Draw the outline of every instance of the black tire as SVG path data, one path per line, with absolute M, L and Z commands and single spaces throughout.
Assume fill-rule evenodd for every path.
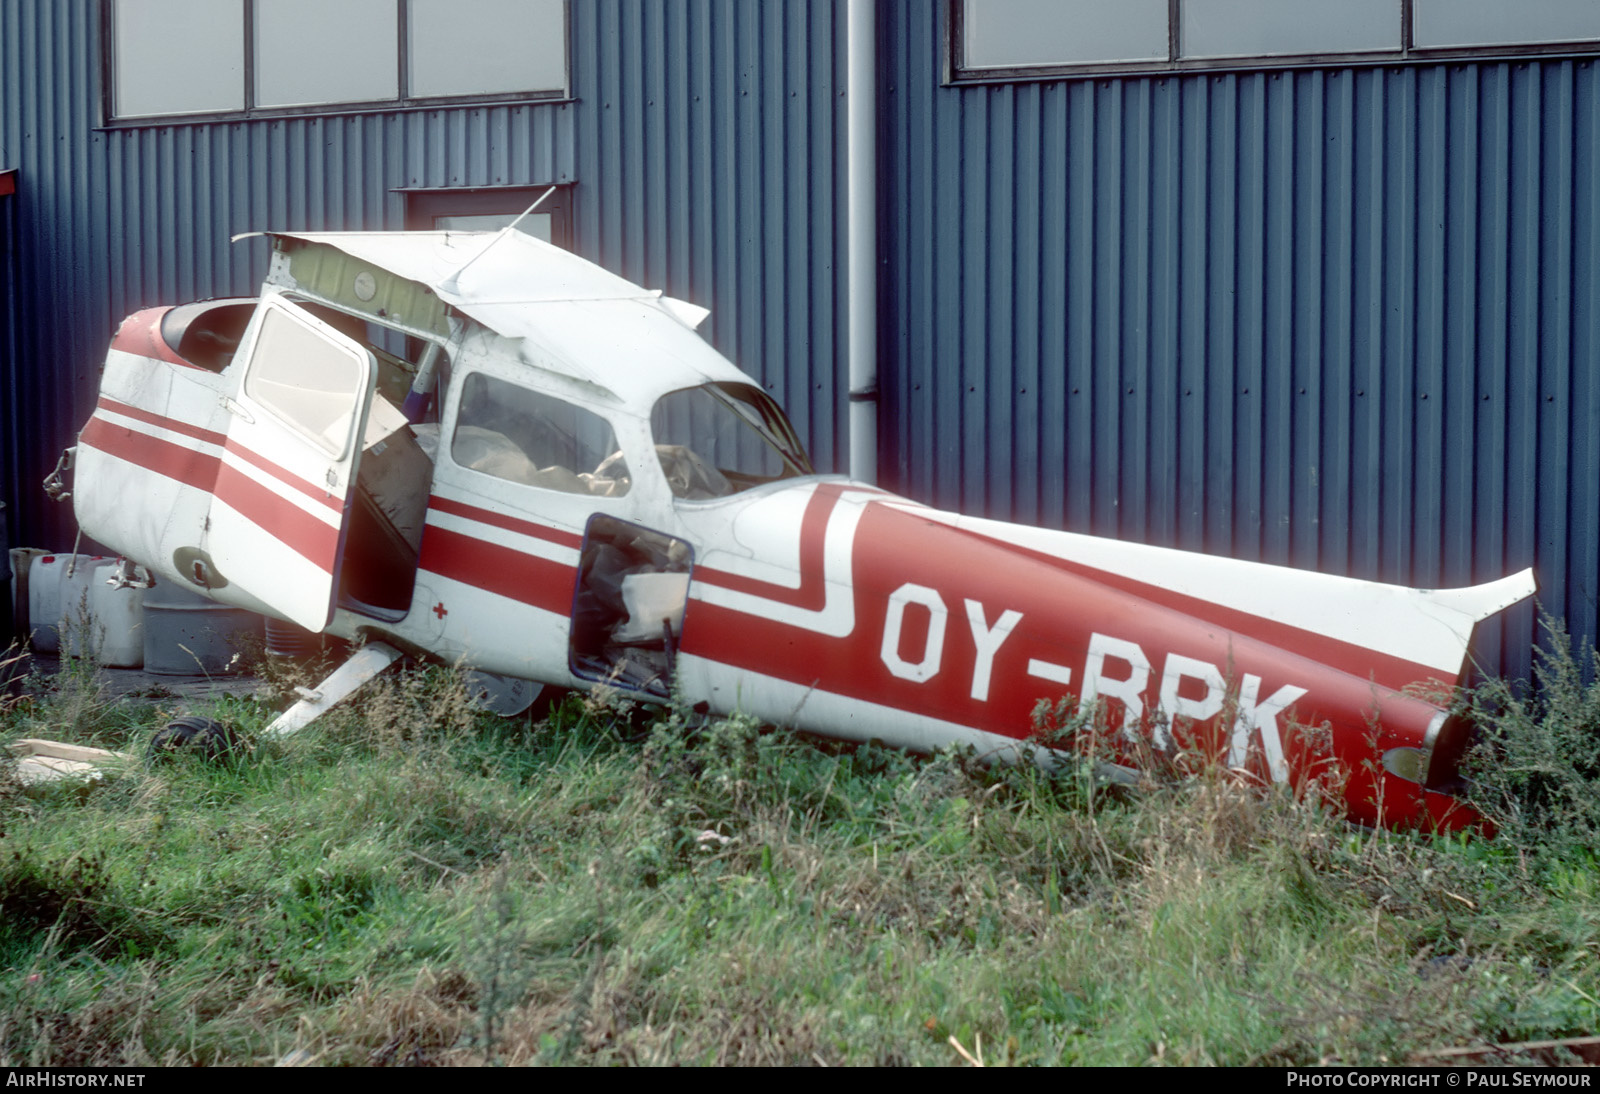
M 187 716 L 173 720 L 153 736 L 147 753 L 152 761 L 164 759 L 180 751 L 201 756 L 207 760 L 218 761 L 231 757 L 242 750 L 242 743 L 232 729 L 216 720 L 192 716 Z
M 558 708 L 572 692 L 568 689 L 552 685 L 544 685 L 524 715 L 532 722 L 537 723 L 545 720 Z

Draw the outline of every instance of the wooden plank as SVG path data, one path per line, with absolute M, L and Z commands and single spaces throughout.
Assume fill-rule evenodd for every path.
M 34 757 L 43 759 L 71 761 L 92 764 L 110 761 L 125 761 L 131 758 L 128 754 L 90 747 L 42 739 L 21 739 L 9 745 L 9 750 L 20 759 Z
M 1436 1066 L 1501 1064 L 1516 1060 L 1532 1059 L 1550 1065 L 1570 1062 L 1572 1057 L 1591 1065 L 1600 1066 L 1600 1035 L 1574 1038 L 1428 1050 L 1414 1054 L 1411 1063 Z

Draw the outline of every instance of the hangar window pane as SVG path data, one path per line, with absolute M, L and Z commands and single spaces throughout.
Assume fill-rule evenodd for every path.
M 976 67 L 1013 67 L 1109 61 L 1162 60 L 1168 57 L 1167 0 L 1130 0 L 1110 5 L 1101 0 L 966 0 L 964 14 L 965 64 Z
M 1334 5 L 1322 0 L 1184 0 L 1180 5 L 1180 56 L 1200 58 L 1322 54 L 1396 50 L 1400 47 L 1401 0 L 1342 0 Z
M 458 0 L 410 0 L 410 95 L 424 97 L 566 90 L 567 37 L 565 0 L 480 0 L 468 5 Z
M 119 0 L 114 9 L 113 111 L 117 116 L 128 117 L 238 111 L 244 107 L 243 80 L 244 65 L 243 0 Z
M 341 109 L 429 106 L 447 99 L 502 101 L 559 99 L 568 95 L 568 0 L 106 0 L 106 32 L 102 38 L 107 79 L 103 107 L 109 122 L 190 115 L 256 116 Z
M 1435 62 L 1446 56 L 1469 58 L 1600 52 L 1600 0 L 1296 0 L 985 0 L 947 0 L 950 32 L 949 80 L 955 83 L 1041 79 L 1068 76 L 1348 63 Z
M 1413 0 L 1414 22 L 1414 45 L 1420 48 L 1441 48 L 1507 44 L 1535 44 L 1600 40 L 1600 4 L 1593 0 L 1490 0 Z
M 535 212 L 526 216 L 515 213 L 445 214 L 433 218 L 433 225 L 436 229 L 454 231 L 498 231 L 514 223 L 516 230 L 546 242 L 552 242 L 551 214 Z
M 398 95 L 398 25 L 394 0 L 343 0 L 333 5 L 324 0 L 255 0 L 256 106 L 271 107 L 395 99 Z

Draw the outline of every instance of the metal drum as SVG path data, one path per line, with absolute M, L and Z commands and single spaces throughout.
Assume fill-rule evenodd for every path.
M 144 671 L 164 675 L 208 675 L 241 671 L 241 646 L 261 639 L 264 624 L 260 615 L 210 601 L 169 581 L 161 580 L 145 594 L 143 606 Z

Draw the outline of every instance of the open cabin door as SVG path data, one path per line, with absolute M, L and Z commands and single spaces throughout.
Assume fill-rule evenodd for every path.
M 219 577 L 312 632 L 324 629 L 332 615 L 345 530 L 364 430 L 375 387 L 376 363 L 371 351 L 285 299 L 269 295 L 257 309 L 237 359 L 243 367 L 238 393 L 227 405 L 232 414 L 211 508 L 209 549 Z

